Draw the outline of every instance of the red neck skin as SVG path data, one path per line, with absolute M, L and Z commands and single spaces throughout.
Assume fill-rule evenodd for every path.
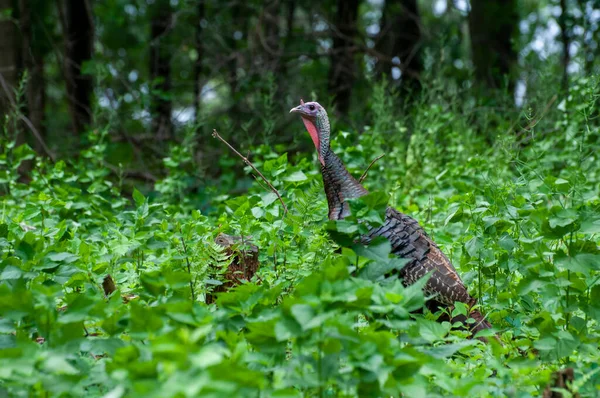
M 321 149 L 321 143 L 316 125 L 312 120 L 304 117 L 302 117 L 302 120 L 317 150 L 320 163 L 324 166 L 324 162 Z

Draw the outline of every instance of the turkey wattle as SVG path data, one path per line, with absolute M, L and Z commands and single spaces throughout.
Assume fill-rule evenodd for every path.
M 436 296 L 427 306 L 435 308 L 440 305 L 451 306 L 457 301 L 465 303 L 471 307 L 477 302 L 469 293 L 450 261 L 425 232 L 416 220 L 388 206 L 384 225 L 371 229 L 368 234 L 362 237 L 362 243 L 368 244 L 374 237 L 382 236 L 390 241 L 392 253 L 409 260 L 399 273 L 405 285 L 410 285 L 431 272 L 431 276 L 424 288 L 426 294 Z M 330 148 L 330 123 L 325 109 L 319 103 L 301 101 L 301 105 L 291 109 L 289 113 L 298 113 L 301 118 L 317 149 L 329 210 L 329 219 L 334 220 L 342 219 L 350 214 L 350 208 L 346 200 L 366 195 L 368 191 L 350 174 L 339 157 Z M 473 309 L 469 315 L 477 322 L 470 328 L 473 333 L 491 327 L 479 311 Z

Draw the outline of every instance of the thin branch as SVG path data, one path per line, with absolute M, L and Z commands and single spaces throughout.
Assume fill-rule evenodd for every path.
M 192 302 L 195 302 L 195 295 L 193 285 L 193 281 L 191 277 L 191 265 L 189 259 L 186 245 L 184 240 L 182 236 L 180 239 L 181 240 L 185 255 L 187 265 L 188 273 L 190 276 L 190 282 L 189 282 L 191 293 Z
M 53 153 L 46 144 L 41 135 L 30 120 L 26 117 L 20 113 L 19 117 L 29 128 L 47 156 L 54 162 L 56 159 L 55 160 L 55 155 Z
M 384 153 L 375 158 L 369 165 L 366 169 L 361 176 L 358 181 L 361 184 L 366 177 L 369 170 L 373 165 L 377 161 L 385 156 L 385 153 Z
M 132 178 L 147 181 L 153 183 L 155 183 L 159 178 L 155 176 L 151 173 L 147 171 L 141 170 L 128 170 L 122 169 L 111 164 L 103 160 L 103 165 L 108 168 L 111 172 L 117 176 L 121 174 L 127 178 Z
M 46 144 L 41 135 L 30 120 L 24 115 L 18 111 L 17 105 L 14 99 L 11 94 L 8 84 L 0 72 L 0 84 L 2 88 L 14 109 L 18 112 L 18 116 L 21 121 L 25 123 L 39 143 L 46 154 L 54 163 L 55 157 L 53 153 Z
M 284 210 L 284 215 L 288 213 L 288 209 L 283 200 L 281 196 L 277 190 L 266 178 L 248 159 L 248 158 L 244 156 L 239 152 L 231 145 L 224 139 L 219 135 L 216 129 L 214 129 L 212 134 L 214 138 L 218 139 L 224 143 L 249 166 L 257 173 L 268 186 L 272 192 L 276 194 Z

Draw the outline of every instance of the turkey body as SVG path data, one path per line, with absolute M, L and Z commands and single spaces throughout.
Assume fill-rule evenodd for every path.
M 424 288 L 424 293 L 432 298 L 427 302 L 427 307 L 432 311 L 445 307 L 453 306 L 456 301 L 467 304 L 470 308 L 476 304 L 476 300 L 468 292 L 466 287 L 449 259 L 429 236 L 415 219 L 391 207 L 387 207 L 384 222 L 381 226 L 371 228 L 368 233 L 361 237 L 361 243 L 367 245 L 377 237 L 382 237 L 388 240 L 391 246 L 391 253 L 401 258 L 408 259 L 408 263 L 400 270 L 398 275 L 405 286 L 411 285 L 420 279 L 430 274 Z M 329 218 L 333 220 L 342 219 L 350 214 L 350 208 L 346 200 L 366 195 L 368 191 L 348 172 L 340 158 L 333 151 L 329 150 L 323 154 L 323 163 L 321 169 L 329 210 Z M 473 333 L 483 329 L 491 328 L 491 325 L 478 310 L 471 310 L 470 317 L 477 321 L 470 328 Z M 465 324 L 467 317 L 461 316 L 452 318 L 448 315 L 440 318 L 441 321 L 460 322 Z
M 399 274 L 405 285 L 411 285 L 431 272 L 431 276 L 424 287 L 425 293 L 432 296 L 442 304 L 451 305 L 458 301 L 471 305 L 476 302 L 468 293 L 463 283 L 450 261 L 426 233 L 416 220 L 388 206 L 384 224 L 379 227 L 371 229 L 360 241 L 364 244 L 368 244 L 376 237 L 384 237 L 391 243 L 391 253 L 410 261 L 402 269 Z

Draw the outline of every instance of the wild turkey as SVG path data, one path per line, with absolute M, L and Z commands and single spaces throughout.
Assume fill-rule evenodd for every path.
M 377 228 L 372 228 L 367 235 L 362 237 L 362 243 L 367 244 L 376 237 L 382 236 L 390 241 L 392 253 L 411 261 L 399 272 L 404 284 L 409 286 L 432 271 L 434 271 L 424 287 L 425 294 L 436 296 L 428 302 L 428 308 L 435 309 L 441 306 L 452 306 L 457 301 L 465 303 L 471 307 L 477 302 L 469 294 L 464 284 L 449 260 L 426 233 L 416 220 L 388 206 L 384 224 Z M 365 195 L 369 192 L 348 172 L 340 158 L 330 148 L 330 123 L 325 109 L 319 103 L 301 101 L 301 105 L 291 109 L 289 113 L 299 113 L 301 118 L 317 149 L 329 210 L 329 219 L 334 220 L 342 219 L 350 214 L 349 204 L 345 200 Z M 491 328 L 491 324 L 476 310 L 472 310 L 470 315 L 476 322 L 470 329 L 473 334 L 480 330 Z M 463 321 L 467 320 L 454 318 L 453 321 Z

